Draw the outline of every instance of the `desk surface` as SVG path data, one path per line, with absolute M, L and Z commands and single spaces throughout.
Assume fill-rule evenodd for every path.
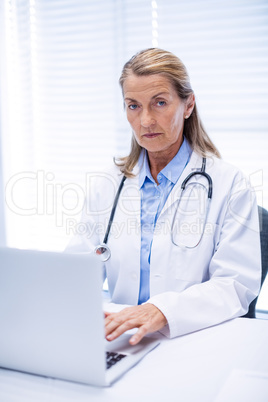
M 136 366 L 109 388 L 99 388 L 52 379 L 0 369 L 0 402 L 58 402 L 103 401 L 107 402 L 136 401 L 194 401 L 206 402 L 215 401 L 217 396 L 234 370 L 246 370 L 261 373 L 268 377 L 268 320 L 251 319 L 239 318 L 211 328 L 170 340 L 165 338 L 157 348 L 150 353 Z M 260 397 L 254 398 L 260 402 L 265 399 Z

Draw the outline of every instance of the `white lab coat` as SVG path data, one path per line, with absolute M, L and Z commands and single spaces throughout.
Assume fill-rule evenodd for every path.
M 189 173 L 201 167 L 203 159 L 193 151 L 189 162 L 171 193 L 158 219 L 152 243 L 150 267 L 150 302 L 160 309 L 167 319 L 168 324 L 163 331 L 169 338 L 195 331 L 246 314 L 249 304 L 258 294 L 260 285 L 261 267 L 259 230 L 257 206 L 254 193 L 240 171 L 219 159 L 212 157 L 207 158 L 206 171 L 213 179 L 213 194 L 204 235 L 199 245 L 193 249 L 178 247 L 172 243 L 170 227 L 180 193 L 181 183 Z M 121 304 L 136 305 L 138 301 L 140 276 L 140 250 L 141 244 L 140 221 L 140 194 L 137 175 L 133 178 L 127 178 L 120 196 L 108 241 L 112 256 L 104 265 L 104 270 L 107 277 L 112 302 Z M 83 252 L 89 251 L 102 242 L 115 195 L 122 176 L 115 165 L 107 172 L 96 176 L 87 199 L 77 235 L 72 239 L 67 251 Z M 199 180 L 207 186 L 207 180 L 200 176 L 195 176 L 194 181 Z M 138 166 L 133 171 L 138 174 Z

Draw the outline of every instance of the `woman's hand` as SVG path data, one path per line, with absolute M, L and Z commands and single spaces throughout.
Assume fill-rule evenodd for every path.
M 147 303 L 142 305 L 130 307 L 124 309 L 120 312 L 116 313 L 111 313 L 105 312 L 105 333 L 107 341 L 112 341 L 128 330 L 135 328 L 138 328 L 138 331 L 130 339 L 130 344 L 134 345 L 138 343 L 146 334 L 157 331 L 164 327 L 167 323 L 166 319 L 162 312 L 156 307 L 153 304 Z

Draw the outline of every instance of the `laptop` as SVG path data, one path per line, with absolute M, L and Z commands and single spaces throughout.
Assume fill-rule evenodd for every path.
M 147 353 L 158 345 L 159 341 L 152 337 L 145 337 L 137 346 L 132 346 L 128 343 L 130 336 L 125 334 L 111 342 L 106 341 L 104 335 L 104 317 L 102 305 L 102 271 L 100 259 L 93 253 L 73 254 L 4 248 L 0 249 L 0 367 L 55 378 L 99 386 L 109 386 L 124 373 L 138 362 Z

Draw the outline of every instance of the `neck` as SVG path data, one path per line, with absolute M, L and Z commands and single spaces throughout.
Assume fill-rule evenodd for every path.
M 166 166 L 167 166 L 170 161 L 174 158 L 178 151 L 181 145 L 181 142 L 179 146 L 177 149 L 158 152 L 148 152 L 148 158 L 150 169 L 152 176 L 158 185 L 157 177 L 158 173 Z

